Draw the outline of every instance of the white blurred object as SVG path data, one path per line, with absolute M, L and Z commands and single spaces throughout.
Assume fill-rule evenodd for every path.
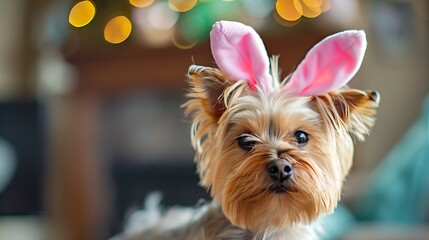
M 20 217 L 13 216 L 15 217 L 0 217 L 0 239 L 21 240 L 41 240 L 46 238 L 44 231 L 44 225 L 42 220 L 38 217 L 32 217 L 24 216 L 26 217 L 18 216 Z
M 166 234 L 165 236 L 174 236 L 174 239 L 187 239 L 178 236 L 187 236 L 188 231 L 193 231 L 191 227 L 199 225 L 196 222 L 200 221 L 204 214 L 208 212 L 211 207 L 218 206 L 212 203 L 206 203 L 203 199 L 194 207 L 183 207 L 177 206 L 164 210 L 160 205 L 162 198 L 162 194 L 159 192 L 153 192 L 148 195 L 145 201 L 144 208 L 136 211 L 131 214 L 126 224 L 124 233 L 111 238 L 108 240 L 117 240 L 136 239 L 144 235 L 146 239 L 167 239 L 163 237 L 158 238 L 159 233 L 160 231 Z
M 58 50 L 54 48 L 50 48 L 45 50 L 40 56 L 38 60 L 36 69 L 38 82 L 38 90 L 41 96 L 64 95 L 70 93 L 73 89 L 75 85 L 76 74 L 72 66 L 65 61 Z
M 151 8 L 148 9 L 149 11 L 148 15 L 149 19 L 148 19 L 150 24 L 155 28 L 164 30 L 172 28 L 178 20 L 179 18 L 179 14 L 171 9 L 166 2 L 155 3 Z
M 360 20 L 359 17 L 359 4 L 357 0 L 330 0 L 331 4 L 331 8 L 325 13 L 328 21 L 332 24 L 341 27 L 345 27 L 354 26 Z
M 171 37 L 174 32 L 174 26 L 177 22 L 179 18 L 179 13 L 172 11 L 167 2 L 159 2 L 150 6 L 146 8 L 133 8 L 132 13 L 132 19 L 135 24 L 138 37 L 144 41 L 148 45 L 152 47 L 163 47 L 170 44 Z
M 68 35 L 69 24 L 62 19 L 67 19 L 69 5 L 61 1 L 50 5 L 46 10 L 41 12 L 33 23 L 32 37 L 34 40 L 35 47 L 39 50 L 38 58 L 34 67 L 34 75 L 36 76 L 37 84 L 37 90 L 40 97 L 47 97 L 61 95 L 65 95 L 71 92 L 75 86 L 76 74 L 74 69 L 70 64 L 65 61 L 61 47 Z
M 159 192 L 154 192 L 149 194 L 146 199 L 144 205 L 144 210 L 139 210 L 132 213 L 127 222 L 125 228 L 127 233 L 133 233 L 137 232 L 141 230 L 142 226 L 152 226 L 156 224 L 161 218 L 161 210 L 160 203 L 163 195 Z
M 16 169 L 17 162 L 16 161 L 16 154 L 11 144 L 10 144 L 5 140 L 1 138 L 0 139 L 0 192 L 2 192 L 6 187 L 12 178 Z

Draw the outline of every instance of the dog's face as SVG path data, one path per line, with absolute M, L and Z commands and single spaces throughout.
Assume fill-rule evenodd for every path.
M 294 96 L 282 91 L 274 91 L 268 94 L 250 88 L 245 82 L 233 82 L 217 69 L 201 67 L 192 67 L 188 76 L 190 87 L 189 95 L 190 99 L 186 105 L 187 112 L 193 112 L 193 140 L 197 153 L 196 157 L 202 185 L 210 190 L 212 196 L 221 206 L 224 213 L 234 225 L 256 231 L 279 228 L 296 223 L 310 223 L 322 214 L 332 212 L 340 198 L 342 183 L 352 164 L 353 148 L 352 136 L 358 139 L 362 139 L 374 122 L 375 108 L 378 102 L 378 94 L 374 92 L 365 92 L 351 89 L 334 91 L 321 96 Z
M 289 225 L 312 222 L 321 215 L 332 212 L 340 198 L 342 184 L 352 164 L 353 150 L 353 139 L 362 140 L 374 123 L 375 112 L 379 99 L 378 93 L 344 88 L 345 84 L 354 76 L 361 64 L 366 47 L 365 33 L 361 31 L 346 31 L 329 36 L 314 46 L 287 80 L 279 83 L 277 57 L 269 61 L 261 39 L 253 29 L 240 23 L 220 21 L 214 24 L 211 36 L 212 53 L 219 68 L 191 66 L 188 73 L 189 91 L 189 100 L 185 105 L 187 113 L 191 114 L 193 122 L 192 134 L 193 144 L 197 151 L 196 158 L 202 185 L 210 190 L 212 196 L 220 204 L 225 215 L 234 225 L 257 232 L 281 228 Z

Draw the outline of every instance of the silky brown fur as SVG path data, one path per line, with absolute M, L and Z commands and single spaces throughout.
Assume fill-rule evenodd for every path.
M 189 86 L 187 95 L 188 100 L 184 105 L 185 110 L 192 120 L 192 143 L 196 151 L 195 159 L 202 186 L 210 191 L 213 201 L 198 208 L 173 209 L 162 215 L 154 203 L 143 212 L 143 227 L 137 231 L 130 229 L 114 239 L 129 240 L 273 240 L 317 240 L 317 220 L 322 216 L 333 212 L 341 196 L 342 185 L 352 165 L 354 140 L 364 140 L 374 123 L 379 97 L 377 92 L 366 92 L 355 89 L 341 89 L 319 96 L 297 96 L 282 89 L 277 73 L 277 58 L 271 58 L 274 92 L 268 93 L 250 88 L 245 81 L 231 81 L 218 69 L 199 66 L 191 66 L 187 76 Z M 277 159 L 290 163 L 294 170 L 292 176 L 284 185 L 285 192 L 274 192 L 270 189 L 277 184 L 271 180 L 267 168 L 268 163 Z M 256 143 L 251 150 L 243 150 L 238 143 L 239 137 L 244 135 Z M 299 145 L 293 134 L 299 130 L 308 133 L 308 142 L 304 145 Z
M 378 95 L 374 92 L 366 92 L 354 89 L 342 89 L 320 96 L 303 97 L 290 94 L 279 89 L 269 94 L 249 88 L 245 82 L 232 82 L 217 69 L 204 67 L 191 66 L 188 76 L 189 87 L 188 102 L 184 105 L 187 113 L 193 118 L 192 141 L 197 152 L 195 158 L 201 179 L 201 185 L 209 189 L 215 201 L 219 203 L 223 212 L 233 225 L 256 232 L 277 230 L 298 224 L 309 224 L 322 215 L 332 212 L 340 199 L 342 184 L 352 164 L 353 148 L 353 139 L 363 140 L 374 123 L 375 109 L 378 105 Z M 269 178 L 266 173 L 266 166 L 269 161 L 278 158 L 285 159 L 294 166 L 295 172 L 288 192 L 283 194 L 274 194 L 268 191 L 270 184 Z M 251 152 L 246 152 L 238 147 L 237 138 L 244 133 L 252 134 L 258 143 Z M 304 130 L 309 133 L 310 139 L 308 144 L 303 147 L 297 146 L 292 133 L 297 130 Z

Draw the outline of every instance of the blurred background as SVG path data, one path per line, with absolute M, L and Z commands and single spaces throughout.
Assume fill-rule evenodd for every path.
M 193 162 L 193 150 L 190 144 L 190 121 L 184 117 L 180 105 L 185 102 L 185 74 L 190 63 L 214 67 L 208 40 L 211 25 L 218 20 L 236 20 L 252 26 L 261 34 L 269 54 L 280 54 L 280 65 L 285 76 L 293 70 L 311 47 L 325 36 L 347 29 L 363 29 L 367 33 L 368 47 L 362 67 L 350 85 L 356 88 L 377 90 L 382 94 L 376 125 L 365 143 L 357 143 L 354 165 L 344 189 L 343 200 L 336 213 L 326 219 L 326 239 L 427 239 L 429 231 L 429 99 L 424 101 L 429 89 L 428 71 L 429 49 L 429 2 L 425 0 L 106 0 L 81 1 L 61 0 L 1 0 L 0 15 L 0 239 L 80 239 L 106 239 L 123 230 L 124 221 L 131 211 L 141 207 L 148 193 L 159 189 L 163 194 L 162 204 L 166 206 L 182 205 L 193 206 L 200 198 L 209 199 L 205 191 L 197 185 L 198 180 Z

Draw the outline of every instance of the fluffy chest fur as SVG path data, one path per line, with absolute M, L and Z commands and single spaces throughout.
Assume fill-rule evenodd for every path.
M 135 226 L 128 229 L 121 235 L 110 240 L 312 240 L 317 239 L 316 234 L 316 227 L 308 225 L 299 225 L 287 227 L 278 231 L 268 230 L 260 233 L 256 233 L 236 227 L 225 217 L 219 205 L 213 202 L 204 205 L 197 208 L 180 208 L 170 209 L 162 218 L 151 219 L 151 223 L 137 220 L 139 215 L 144 218 L 150 215 L 160 216 L 159 213 L 154 215 L 153 211 L 159 211 L 155 208 L 142 210 L 134 213 L 133 223 Z

